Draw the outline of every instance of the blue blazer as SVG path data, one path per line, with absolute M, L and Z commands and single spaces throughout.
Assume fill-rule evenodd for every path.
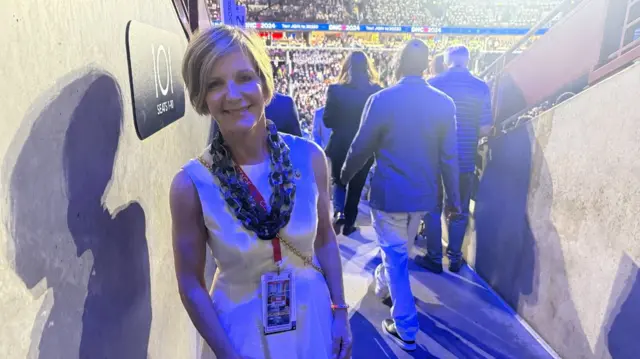
M 373 154 L 376 164 L 371 182 L 370 199 L 370 206 L 375 209 L 389 213 L 434 211 L 438 204 L 438 184 L 442 176 L 449 202 L 459 207 L 459 176 L 455 108 L 453 100 L 445 94 L 431 86 L 422 77 L 405 77 L 397 84 L 374 94 L 368 99 L 363 112 L 361 125 L 351 145 L 341 172 L 341 182 L 348 183 Z

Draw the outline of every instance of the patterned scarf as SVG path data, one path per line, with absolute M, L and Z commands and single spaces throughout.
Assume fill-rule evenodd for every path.
M 267 120 L 267 126 L 268 132 L 267 141 L 269 152 L 271 171 L 269 177 L 272 193 L 269 200 L 270 206 L 270 211 L 265 210 L 251 195 L 248 185 L 242 179 L 220 132 L 216 125 L 210 152 L 213 160 L 213 165 L 210 169 L 213 174 L 220 181 L 220 189 L 226 201 L 236 216 L 242 223 L 244 227 L 256 233 L 261 240 L 272 240 L 289 221 L 294 203 L 296 188 L 294 180 L 294 169 L 290 159 L 290 150 L 278 133 L 276 127 L 273 122 Z

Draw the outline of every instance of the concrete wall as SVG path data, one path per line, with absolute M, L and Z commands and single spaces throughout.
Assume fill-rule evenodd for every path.
M 178 297 L 173 269 L 168 200 L 168 190 L 173 174 L 204 147 L 209 126 L 209 120 L 197 116 L 188 106 L 186 116 L 143 142 L 138 140 L 133 123 L 124 31 L 129 20 L 136 20 L 184 36 L 171 0 L 130 1 L 126 0 L 93 1 L 69 0 L 43 1 L 3 0 L 0 15 L 0 161 L 2 168 L 0 179 L 0 341 L 0 358 L 186 358 L 195 356 L 196 336 Z
M 475 220 L 467 240 L 466 255 L 480 275 L 564 358 L 637 358 L 640 353 L 640 236 L 640 133 L 640 63 L 584 92 L 558 107 L 542 115 L 534 121 L 490 142 L 491 156 L 481 183 L 475 208 Z

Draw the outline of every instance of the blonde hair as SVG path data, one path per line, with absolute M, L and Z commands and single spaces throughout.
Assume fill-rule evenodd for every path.
M 353 51 L 343 60 L 342 67 L 337 82 L 341 84 L 349 84 L 361 81 L 365 81 L 371 84 L 378 84 L 379 80 L 379 75 L 371 58 L 361 51 Z
M 217 60 L 230 53 L 240 50 L 250 58 L 261 81 L 266 105 L 269 103 L 274 93 L 274 86 L 273 71 L 265 45 L 261 38 L 254 33 L 243 29 L 226 25 L 219 25 L 207 29 L 197 34 L 189 43 L 182 64 L 182 74 L 189 96 L 191 103 L 199 115 L 210 115 L 206 102 L 207 88 L 210 75 Z

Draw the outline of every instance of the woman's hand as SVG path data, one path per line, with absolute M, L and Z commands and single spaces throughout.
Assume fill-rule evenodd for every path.
M 334 313 L 334 318 L 332 328 L 333 354 L 332 359 L 351 359 L 352 343 L 352 335 L 348 318 L 348 311 L 345 309 L 337 309 Z

